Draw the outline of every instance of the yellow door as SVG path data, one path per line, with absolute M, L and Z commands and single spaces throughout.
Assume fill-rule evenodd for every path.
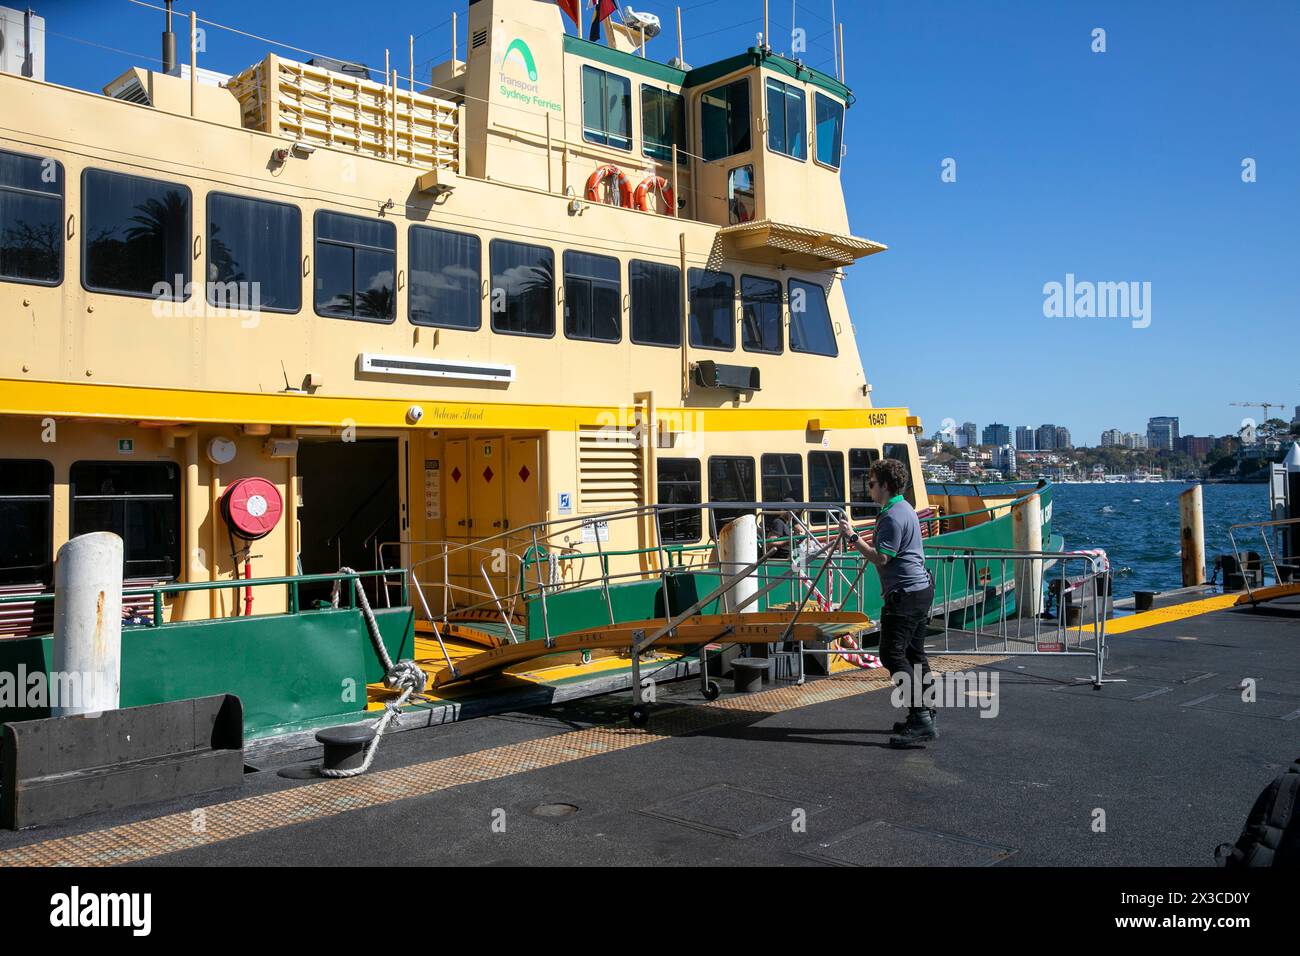
M 508 442 L 508 453 L 506 507 L 507 526 L 511 530 L 510 549 L 515 555 L 523 555 L 532 542 L 532 533 L 526 527 L 541 520 L 542 508 L 540 441 L 536 438 L 511 438 Z M 520 561 L 510 559 L 510 582 L 513 590 L 520 589 L 519 575 Z
M 491 577 L 493 587 L 500 596 L 505 582 L 504 561 L 492 551 L 505 547 L 505 542 L 497 537 L 505 531 L 505 497 L 507 464 L 503 453 L 504 443 L 501 438 L 474 438 L 470 444 L 469 482 L 470 536 L 472 540 L 494 539 L 471 551 L 469 571 L 474 580 L 473 588 L 483 594 L 480 600 L 490 600 L 483 575 L 486 570 Z
M 445 442 L 444 462 L 442 467 L 444 507 L 446 536 L 453 548 L 468 543 L 471 535 L 469 508 L 469 471 L 467 457 L 467 442 L 463 439 L 450 439 Z M 452 553 L 448 573 L 452 585 L 451 602 L 453 606 L 462 606 L 474 603 L 472 596 L 463 590 L 470 585 L 468 552 L 462 547 Z

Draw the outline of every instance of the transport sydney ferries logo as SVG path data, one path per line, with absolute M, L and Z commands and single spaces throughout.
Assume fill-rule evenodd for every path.
M 540 95 L 539 74 L 534 56 L 528 44 L 522 38 L 515 38 L 506 46 L 499 65 L 499 91 L 502 97 L 532 106 L 542 107 L 555 111 L 561 111 L 561 104 Z

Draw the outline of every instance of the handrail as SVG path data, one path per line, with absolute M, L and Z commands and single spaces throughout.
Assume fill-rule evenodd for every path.
M 1247 592 L 1247 599 L 1255 603 L 1254 590 L 1251 586 L 1251 575 L 1243 563 L 1235 535 L 1236 530 L 1258 529 L 1273 569 L 1274 583 L 1281 584 L 1280 567 L 1295 567 L 1285 561 L 1280 566 L 1266 530 L 1272 528 L 1275 540 L 1281 527 L 1300 526 L 1300 517 L 1262 521 L 1237 523 L 1229 526 L 1229 538 L 1237 565 Z

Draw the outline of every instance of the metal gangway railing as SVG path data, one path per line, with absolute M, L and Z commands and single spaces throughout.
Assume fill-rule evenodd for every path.
M 1247 593 L 1247 598 L 1252 604 L 1256 603 L 1256 589 L 1252 587 L 1253 570 L 1243 558 L 1237 539 L 1237 533 L 1253 530 L 1258 532 L 1272 569 L 1274 585 L 1300 581 L 1300 517 L 1265 521 L 1236 523 L 1229 527 L 1229 537 L 1235 559 Z

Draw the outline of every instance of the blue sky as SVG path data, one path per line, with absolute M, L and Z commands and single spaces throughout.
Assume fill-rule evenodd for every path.
M 846 289 L 877 405 L 910 405 L 932 432 L 944 420 L 1067 425 L 1077 443 L 1095 444 L 1105 427 L 1142 431 L 1150 415 L 1180 415 L 1184 434 L 1225 434 L 1261 411 L 1228 405 L 1249 400 L 1300 404 L 1300 1 L 1090 0 L 839 0 L 846 35 L 847 79 L 858 97 L 847 123 L 844 177 L 854 232 L 891 247 L 849 269 Z M 205 0 L 199 16 L 312 50 L 382 66 L 385 45 L 405 54 L 407 33 L 416 33 L 417 77 L 450 52 L 450 12 L 467 10 L 464 0 L 390 0 L 379 5 L 325 0 L 309 5 Z M 33 0 L 46 22 L 49 79 L 96 90 L 131 63 L 148 62 L 100 47 L 157 57 L 162 14 L 117 0 Z M 687 61 L 698 66 L 753 45 L 762 17 L 762 0 L 682 0 Z M 1078 281 L 1150 283 L 1150 326 L 1136 329 L 1127 318 L 1045 318 L 1043 286 L 1069 274 Z M 232 73 L 260 59 L 267 45 L 210 28 L 201 65 Z M 799 0 L 794 23 L 808 31 L 808 63 L 831 71 L 830 0 Z M 790 49 L 791 2 L 772 0 L 772 45 Z M 644 0 L 641 6 L 672 24 L 673 4 Z M 649 48 L 662 60 L 675 53 L 667 36 Z M 1255 160 L 1257 181 L 1241 181 L 1245 158 Z M 956 182 L 940 179 L 946 159 L 955 160 Z M 1092 52 L 1097 28 L 1105 30 L 1105 52 Z

